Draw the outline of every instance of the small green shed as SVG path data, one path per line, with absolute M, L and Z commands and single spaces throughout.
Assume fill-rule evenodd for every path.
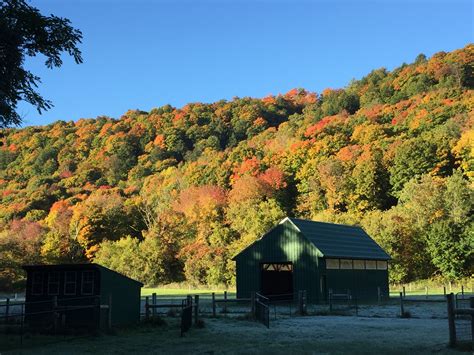
M 360 227 L 292 218 L 287 217 L 276 226 L 233 258 L 236 263 L 237 298 L 248 298 L 253 290 L 272 297 L 284 297 L 284 295 L 293 295 L 300 290 L 306 290 L 308 300 L 317 303 L 326 301 L 330 290 L 334 293 L 349 293 L 361 301 L 376 300 L 380 296 L 385 299 L 389 296 L 388 267 L 389 255 Z
M 140 319 L 141 301 L 141 288 L 143 284 L 98 264 L 85 264 L 33 265 L 22 266 L 27 275 L 25 298 L 25 319 L 27 324 L 33 327 L 41 326 L 46 329 L 53 324 L 51 311 L 55 306 L 60 312 L 65 327 L 86 327 L 92 329 L 105 326 L 108 322 L 106 310 L 110 299 L 112 304 L 111 321 L 113 327 L 138 323 Z

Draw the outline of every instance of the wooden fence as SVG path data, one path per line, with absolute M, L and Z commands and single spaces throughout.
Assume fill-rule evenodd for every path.
M 29 302 L 13 302 L 7 297 L 5 304 L 0 304 L 0 332 L 19 337 L 20 344 L 23 344 L 24 334 L 31 331 L 56 335 L 57 334 L 67 334 L 74 335 L 81 334 L 85 331 L 94 333 L 100 329 L 112 330 L 112 296 L 109 295 L 107 304 L 100 304 L 100 296 L 73 297 L 64 299 L 53 296 L 50 300 Z

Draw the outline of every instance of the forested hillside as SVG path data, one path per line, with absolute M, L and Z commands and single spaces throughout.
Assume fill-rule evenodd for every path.
M 233 284 L 234 263 L 230 258 L 287 215 L 311 219 L 361 225 L 393 258 L 390 274 L 392 281 L 407 281 L 431 277 L 442 277 L 452 280 L 474 274 L 473 184 L 474 180 L 474 44 L 450 53 L 441 52 L 428 59 L 420 54 L 412 64 L 404 64 L 391 72 L 380 68 L 342 89 L 327 89 L 318 94 L 299 89 L 262 99 L 242 98 L 208 104 L 193 103 L 180 108 L 165 106 L 149 111 L 129 111 L 118 120 L 105 117 L 56 122 L 47 126 L 2 130 L 0 140 L 0 289 L 22 288 L 23 275 L 19 266 L 26 263 L 69 263 L 95 261 L 150 284 L 187 280 L 199 284 Z

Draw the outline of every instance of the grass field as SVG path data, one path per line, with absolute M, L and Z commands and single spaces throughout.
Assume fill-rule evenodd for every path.
M 449 293 L 461 293 L 463 287 L 464 289 L 464 293 L 474 293 L 474 280 L 469 281 L 462 284 L 460 283 L 449 286 L 449 284 L 444 285 L 431 282 L 428 281 L 413 283 L 405 285 L 391 285 L 390 288 L 390 296 L 399 296 L 399 292 L 402 292 L 404 286 L 405 288 L 405 292 L 407 296 L 423 296 L 427 294 L 430 295 L 444 295 L 444 292 Z M 445 288 L 444 290 L 443 285 Z

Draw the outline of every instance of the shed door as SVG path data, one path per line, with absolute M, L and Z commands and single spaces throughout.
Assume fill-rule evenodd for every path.
M 261 264 L 261 290 L 262 294 L 275 297 L 275 296 L 279 296 L 279 298 L 292 297 L 293 289 L 293 263 L 265 263 Z

